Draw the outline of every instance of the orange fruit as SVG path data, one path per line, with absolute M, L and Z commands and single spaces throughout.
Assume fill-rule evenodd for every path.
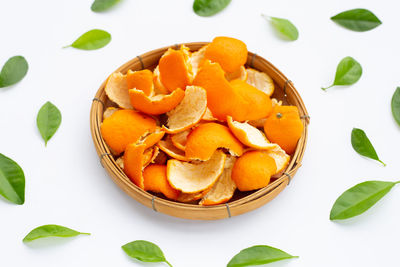
M 232 171 L 236 158 L 232 156 L 227 156 L 225 162 L 224 169 L 221 175 L 211 189 L 202 199 L 198 204 L 205 206 L 216 205 L 224 203 L 230 200 L 234 194 L 236 187 L 236 183 L 232 180 L 231 175 Z
M 180 89 L 174 91 L 168 95 L 163 95 L 147 96 L 143 91 L 134 89 L 130 89 L 129 94 L 131 103 L 134 108 L 147 114 L 156 115 L 162 114 L 167 112 L 173 109 L 181 102 L 185 95 L 184 91 Z
M 249 191 L 259 189 L 264 187 L 268 185 L 270 181 L 271 176 L 276 173 L 276 164 L 274 159 L 268 155 L 267 151 L 250 151 L 245 153 L 240 157 L 238 158 L 233 167 L 232 172 L 232 178 L 235 183 L 240 191 Z
M 192 127 L 200 121 L 206 111 L 207 107 L 207 92 L 203 88 L 196 86 L 187 86 L 183 100 L 173 109 L 167 113 L 168 118 L 167 123 L 167 127 L 163 126 L 163 128 L 167 133 L 172 134 L 178 133 L 186 130 Z
M 303 124 L 301 121 L 298 110 L 296 106 L 276 106 L 271 115 L 267 119 L 264 126 L 264 130 L 267 137 L 270 141 L 276 143 L 289 154 L 291 154 L 295 152 L 297 145 L 297 143 L 301 136 L 303 131 Z
M 213 185 L 221 174 L 223 172 L 226 155 L 221 151 L 216 151 L 209 160 L 197 164 L 193 163 L 184 162 L 177 160 L 173 159 L 168 161 L 167 166 L 167 178 L 169 182 L 172 187 L 185 193 L 195 193 L 203 191 L 213 186 Z
M 170 48 L 161 58 L 159 62 L 159 66 L 160 78 L 161 83 L 171 92 L 179 88 L 183 89 L 191 83 L 191 78 L 189 68 L 187 62 L 187 56 L 182 50 L 174 50 Z
M 242 80 L 237 79 L 230 82 L 230 84 L 235 92 L 238 96 L 238 107 L 232 111 L 232 116 L 236 121 L 254 120 L 266 117 L 272 112 L 272 104 L 271 100 L 269 96 Z
M 143 189 L 144 187 L 143 174 L 142 176 L 143 166 L 144 162 L 147 161 L 144 155 L 145 149 L 145 144 L 136 145 L 138 144 L 129 144 L 126 148 L 123 158 L 124 162 L 124 171 L 130 180 L 139 187 Z
M 246 63 L 248 53 L 246 44 L 239 40 L 234 38 L 226 37 L 216 37 L 208 46 L 205 52 L 205 58 L 210 60 L 213 62 L 218 62 L 221 66 L 226 72 L 233 72 L 237 71 L 240 67 Z
M 147 131 L 152 131 L 156 129 L 156 121 L 152 118 L 144 114 L 131 110 L 117 110 L 109 117 L 104 120 L 101 125 L 101 132 L 104 139 L 107 144 L 113 152 L 117 155 L 121 154 L 125 149 L 127 145 L 132 143 L 136 143 L 140 137 Z
M 144 190 L 164 194 L 168 198 L 173 200 L 177 199 L 180 193 L 179 191 L 171 187 L 167 179 L 166 172 L 167 167 L 164 165 L 153 164 L 146 167 L 143 172 L 144 186 Z
M 115 103 L 120 107 L 126 109 L 132 109 L 132 106 L 129 100 L 127 81 L 126 75 L 122 75 L 124 74 L 117 72 L 119 73 L 114 73 L 109 76 L 106 83 L 105 88 L 106 95 L 107 95 L 109 99 Z
M 204 123 L 196 128 L 188 135 L 186 144 L 185 153 L 186 157 L 190 159 L 196 160 L 200 160 L 204 161 L 209 160 L 214 153 L 218 148 L 224 148 L 229 150 L 230 154 L 237 156 L 240 156 L 243 152 L 243 146 L 235 137 L 226 126 L 216 123 Z
M 146 69 L 138 71 L 134 71 L 128 70 L 126 80 L 127 78 L 127 85 L 128 89 L 132 89 L 134 88 L 142 91 L 148 96 L 152 94 L 154 89 L 153 82 L 153 74 L 150 70 Z
M 239 140 L 245 145 L 252 148 L 261 149 L 272 149 L 278 147 L 278 145 L 270 143 L 262 132 L 256 128 L 245 122 L 243 123 L 233 121 L 232 117 L 228 116 L 227 121 L 229 128 L 234 135 Z

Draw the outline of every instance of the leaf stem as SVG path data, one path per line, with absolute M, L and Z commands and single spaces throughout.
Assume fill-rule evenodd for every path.
M 91 235 L 91 233 L 82 233 L 82 232 L 79 234 L 86 235 Z
M 398 184 L 400 183 L 400 181 L 398 181 L 393 183 Z
M 383 164 L 384 167 L 386 167 L 386 164 L 382 161 L 379 159 L 378 160 L 379 162 Z
M 333 84 L 329 86 L 324 88 L 325 87 L 321 87 L 321 89 L 325 91 L 330 88 L 334 86 L 334 84 Z
M 67 47 L 71 47 L 71 45 L 66 45 L 68 46 L 63 46 L 62 49 L 69 48 Z
M 166 263 L 171 267 L 173 267 L 171 263 L 169 263 L 166 259 L 165 262 Z

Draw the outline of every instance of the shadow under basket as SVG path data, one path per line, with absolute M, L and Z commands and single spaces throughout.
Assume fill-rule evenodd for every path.
M 130 196 L 144 205 L 158 212 L 181 218 L 197 220 L 213 220 L 227 218 L 245 213 L 253 210 L 265 204 L 277 196 L 290 182 L 293 178 L 301 164 L 307 141 L 307 127 L 309 123 L 309 117 L 304 104 L 299 94 L 294 87 L 292 82 L 285 77 L 280 71 L 265 59 L 253 53 L 249 52 L 246 66 L 266 73 L 274 80 L 275 86 L 275 91 L 272 97 L 282 101 L 284 104 L 297 106 L 304 126 L 304 130 L 289 164 L 282 176 L 276 179 L 273 179 L 269 185 L 261 189 L 250 192 L 239 192 L 236 190 L 235 196 L 227 203 L 214 206 L 203 206 L 195 204 L 189 204 L 172 201 L 145 191 L 133 184 L 117 164 L 108 147 L 101 135 L 100 128 L 103 118 L 103 111 L 112 104 L 105 94 L 105 81 L 99 88 L 93 100 L 90 115 L 90 124 L 92 137 L 101 163 L 116 184 Z M 126 73 L 129 69 L 133 70 L 154 69 L 160 58 L 169 47 L 165 47 L 148 52 L 129 61 L 116 70 L 116 72 Z M 184 43 L 192 51 L 196 51 L 208 43 L 205 42 Z M 181 45 L 175 45 L 170 47 L 177 49 Z

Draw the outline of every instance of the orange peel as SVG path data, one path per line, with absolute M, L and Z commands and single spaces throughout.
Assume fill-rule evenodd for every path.
M 243 151 L 243 146 L 230 131 L 228 127 L 220 124 L 211 122 L 203 124 L 197 127 L 188 135 L 186 144 L 185 153 L 186 157 L 193 160 L 198 160 L 205 161 L 209 160 L 214 153 L 218 148 L 223 148 L 228 149 L 231 155 L 238 156 L 242 155 Z
M 271 144 L 262 132 L 256 128 L 245 122 L 244 123 L 233 121 L 232 117 L 228 116 L 227 121 L 229 128 L 236 138 L 240 141 L 245 145 L 252 148 L 268 150 L 266 149 L 273 149 L 279 146 L 276 144 Z
M 250 191 L 254 190 L 259 189 L 268 185 L 270 181 L 272 175 L 276 174 L 276 164 L 274 159 L 268 155 L 266 151 L 255 150 L 257 151 L 250 151 L 245 153 L 240 157 L 238 158 L 233 167 L 232 172 L 232 178 L 235 183 L 240 191 Z
M 126 109 L 132 109 L 132 106 L 129 100 L 129 96 L 126 76 L 119 72 L 115 72 L 117 73 L 112 73 L 108 78 L 105 87 L 105 92 L 109 99 L 115 103 L 120 107 Z
M 289 165 L 290 159 L 291 158 L 283 149 L 278 146 L 277 147 L 268 151 L 267 150 L 268 155 L 274 159 L 276 164 L 277 169 L 275 173 L 274 172 L 273 177 L 277 177 L 281 175 L 285 170 L 288 165 Z
M 229 81 L 231 81 L 237 79 L 241 80 L 246 81 L 248 76 L 246 68 L 244 66 L 240 66 L 239 70 L 232 73 L 227 73 L 225 74 L 225 78 Z
M 246 63 L 248 54 L 247 47 L 245 43 L 237 39 L 228 37 L 216 37 L 208 46 L 205 52 L 205 58 L 210 60 L 213 62 L 218 62 L 221 66 L 226 72 L 233 72 L 237 71 L 240 67 Z
M 119 108 L 113 107 L 109 107 L 104 111 L 103 116 L 103 120 L 109 117 L 115 112 L 118 110 L 119 110 Z
M 258 71 L 254 69 L 249 68 L 248 70 L 247 68 L 247 78 L 246 82 L 261 91 L 270 96 L 273 94 L 275 86 L 273 81 L 271 77 L 266 74 L 266 73 Z
M 218 119 L 214 117 L 214 116 L 209 108 L 207 108 L 205 113 L 204 114 L 202 118 L 202 120 L 207 121 L 217 121 Z
M 159 67 L 157 64 L 157 66 L 153 71 L 153 75 L 154 93 L 157 94 L 168 94 L 169 92 L 167 88 L 163 85 L 160 79 L 160 76 Z
M 103 138 L 112 151 L 114 151 L 116 155 L 120 154 L 124 151 L 128 144 L 136 143 L 143 134 L 148 131 L 154 131 L 156 127 L 156 121 L 152 118 L 144 114 L 131 110 L 118 110 L 113 113 L 110 117 L 104 119 L 101 125 L 101 133 Z
M 185 153 L 181 150 L 175 147 L 172 142 L 170 138 L 165 139 L 167 140 L 162 140 L 158 142 L 157 146 L 164 152 L 169 156 L 175 159 L 182 161 L 189 161 L 189 160 L 185 155 Z
M 145 144 L 131 144 L 127 146 L 123 157 L 124 161 L 124 171 L 130 180 L 140 188 L 144 189 L 144 182 L 142 173 L 144 166 L 144 162 L 146 161 L 145 150 Z
M 203 116 L 206 111 L 207 105 L 207 92 L 203 88 L 196 86 L 188 86 L 185 91 L 185 95 L 181 102 L 173 109 L 167 113 L 168 118 L 167 123 L 167 127 L 163 126 L 163 128 L 167 133 L 172 134 L 178 133 L 186 130 L 194 126 L 201 120 Z
M 190 133 L 192 131 L 188 130 L 184 130 L 186 131 L 180 132 L 171 136 L 171 140 L 174 146 L 183 151 L 185 151 L 186 141 L 187 143 L 187 137 Z
M 179 161 L 174 159 L 168 161 L 167 166 L 167 178 L 172 187 L 185 193 L 195 193 L 203 191 L 213 186 L 213 185 L 221 174 L 223 172 L 226 155 L 221 151 L 216 151 L 208 161 L 202 162 L 198 164 Z
M 167 112 L 173 109 L 181 102 L 185 95 L 185 92 L 181 89 L 177 89 L 168 95 L 163 95 L 147 96 L 143 91 L 135 89 L 130 89 L 129 94 L 131 103 L 134 108 L 147 114 L 156 115 L 162 114 Z
M 188 61 L 191 66 L 193 77 L 195 77 L 202 64 L 204 63 L 205 57 L 205 52 L 207 48 L 207 44 L 200 49 L 199 50 L 192 53 L 189 58 Z
M 191 203 L 203 198 L 211 189 L 210 187 L 209 189 L 196 193 L 185 193 L 181 192 L 178 197 L 177 200 L 177 201 L 185 203 Z
M 146 149 L 151 147 L 158 143 L 163 137 L 165 134 L 166 133 L 159 128 L 158 127 L 155 131 L 151 132 L 147 132 L 142 135 L 139 140 L 138 143 L 147 145 L 146 146 Z
M 168 198 L 173 200 L 177 199 L 180 193 L 179 191 L 171 187 L 167 179 L 166 172 L 166 165 L 161 165 L 153 164 L 146 167 L 143 172 L 144 188 L 145 191 L 151 191 L 157 193 L 161 193 Z
M 232 180 L 231 175 L 232 171 L 236 158 L 232 156 L 227 156 L 225 163 L 223 172 L 209 192 L 203 197 L 199 204 L 205 206 L 216 205 L 220 204 L 225 203 L 230 200 L 233 196 L 236 189 L 237 188 L 235 182 Z
M 164 87 L 168 89 L 168 91 L 172 92 L 178 88 L 184 88 L 191 83 L 191 75 L 187 61 L 188 61 L 188 56 L 187 51 L 182 49 L 176 50 L 170 48 L 160 59 L 159 64 L 160 80 Z
M 143 91 L 147 96 L 152 95 L 154 90 L 153 79 L 153 74 L 150 70 L 146 69 L 138 71 L 134 71 L 128 70 L 126 77 L 127 85 L 128 89 L 132 89 L 135 88 L 135 89 Z

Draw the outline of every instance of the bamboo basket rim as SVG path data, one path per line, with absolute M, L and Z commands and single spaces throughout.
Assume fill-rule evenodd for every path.
M 260 70 L 260 66 L 268 68 L 275 77 L 274 81 L 276 90 L 282 88 L 284 96 L 288 102 L 288 97 L 292 98 L 290 104 L 297 106 L 303 123 L 303 132 L 296 149 L 285 172 L 278 178 L 267 186 L 239 199 L 223 204 L 212 206 L 203 206 L 195 204 L 182 203 L 161 198 L 151 194 L 141 189 L 131 182 L 115 161 L 114 158 L 102 137 L 100 131 L 100 127 L 107 98 L 104 89 L 107 79 L 102 83 L 93 99 L 90 114 L 90 125 L 92 137 L 101 165 L 105 168 L 109 175 L 118 186 L 129 195 L 144 205 L 150 207 L 155 211 L 159 211 L 173 216 L 190 219 L 219 219 L 238 215 L 262 206 L 279 194 L 290 182 L 293 178 L 301 164 L 306 147 L 310 118 L 303 101 L 291 81 L 273 65 L 268 61 L 255 53 L 249 52 L 246 66 L 265 72 L 265 70 Z M 209 43 L 210 42 L 190 42 L 164 47 L 147 52 L 130 60 L 115 70 L 114 72 L 119 72 L 126 73 L 128 69 L 136 70 L 154 67 L 155 64 L 147 64 L 146 59 L 159 58 L 169 48 L 177 48 L 181 45 L 188 46 L 192 52 Z M 170 212 L 175 209 L 186 212 L 182 214 Z M 199 211 L 203 212 L 197 216 Z

